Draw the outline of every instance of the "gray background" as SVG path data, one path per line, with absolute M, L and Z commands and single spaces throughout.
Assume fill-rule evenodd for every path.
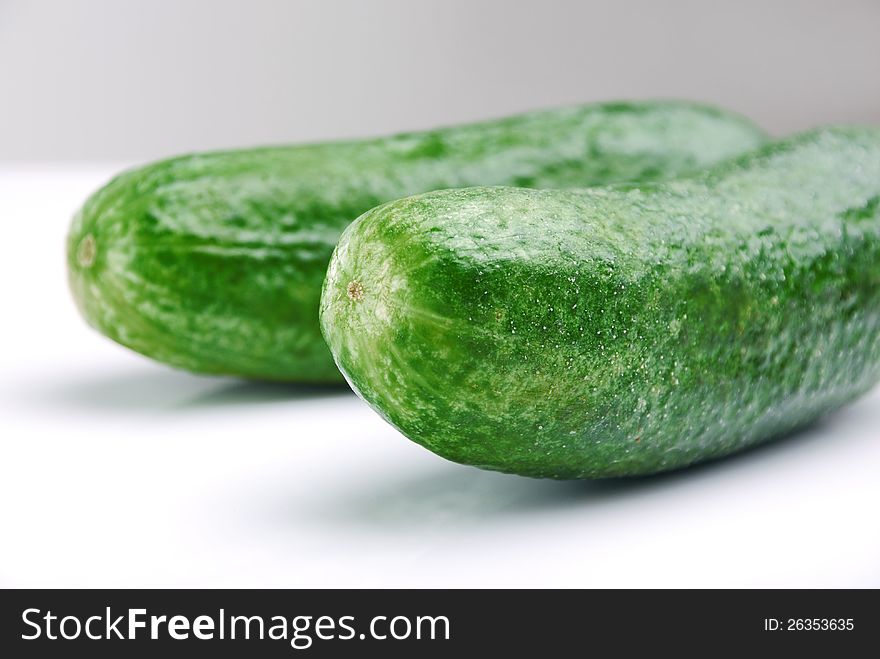
M 535 108 L 613 98 L 682 97 L 713 102 L 746 113 L 777 135 L 828 122 L 880 122 L 880 3 L 876 0 L 601 1 L 401 0 L 149 0 L 0 0 L 0 161 L 137 160 L 200 149 L 378 134 L 502 115 Z

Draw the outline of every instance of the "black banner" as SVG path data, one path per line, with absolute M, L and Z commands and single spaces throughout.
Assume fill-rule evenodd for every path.
M 815 650 L 839 653 L 875 646 L 879 640 L 880 598 L 874 590 L 673 591 L 535 590 L 474 591 L 450 590 L 0 590 L 0 654 L 9 657 L 63 657 L 76 653 L 91 657 L 150 656 L 175 657 L 211 656 L 215 653 L 236 652 L 236 656 L 335 656 L 377 652 L 387 656 L 447 656 L 452 652 L 481 650 L 523 653 L 567 650 L 590 654 L 610 647 L 620 652 L 698 649 L 710 654 L 719 649 Z

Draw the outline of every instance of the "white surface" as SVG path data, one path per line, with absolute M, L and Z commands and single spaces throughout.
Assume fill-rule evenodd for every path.
M 5 230 L 0 275 L 4 311 L 0 333 L 0 586 L 223 586 L 246 587 L 355 586 L 880 586 L 880 390 L 796 437 L 715 464 L 661 477 L 625 482 L 550 482 L 500 475 L 448 463 L 403 438 L 351 394 L 194 377 L 150 363 L 91 332 L 79 319 L 65 287 L 63 244 L 68 219 L 79 204 L 113 169 L 72 170 L 30 169 L 0 172 L 0 215 Z

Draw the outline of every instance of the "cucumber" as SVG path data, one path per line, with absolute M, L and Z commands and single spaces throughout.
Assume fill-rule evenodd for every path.
M 729 454 L 793 430 L 865 392 L 880 379 L 880 129 L 852 127 L 818 130 L 769 146 L 692 179 L 578 191 L 481 188 L 439 191 L 392 202 L 365 213 L 344 232 L 331 261 L 321 303 L 322 328 L 337 364 L 360 396 L 406 436 L 451 461 L 534 477 L 575 478 L 652 474 Z
M 266 379 L 323 382 L 342 381 L 319 331 L 318 313 L 321 287 L 332 250 L 343 229 L 363 211 L 391 199 L 439 188 L 502 184 L 532 187 L 567 187 L 621 180 L 644 180 L 688 173 L 763 143 L 764 133 L 745 120 L 712 108 L 677 101 L 605 104 L 538 112 L 500 120 L 381 139 L 191 155 L 149 165 L 123 174 L 93 195 L 75 218 L 68 239 L 68 275 L 77 304 L 88 322 L 113 340 L 167 364 L 197 372 Z

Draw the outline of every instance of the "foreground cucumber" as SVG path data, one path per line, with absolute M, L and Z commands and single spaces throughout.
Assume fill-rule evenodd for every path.
M 321 308 L 322 328 L 338 365 L 356 391 L 405 435 L 449 460 L 535 477 L 573 478 L 649 474 L 728 454 L 799 427 L 863 393 L 880 379 L 880 129 L 841 128 L 809 133 L 763 149 L 694 180 L 571 191 L 482 188 L 443 191 L 392 202 L 364 214 L 344 232 L 329 267 Z
M 75 219 L 68 240 L 69 277 L 76 301 L 88 322 L 114 340 L 154 359 L 193 371 L 271 379 L 309 381 L 342 381 L 322 338 L 318 321 L 320 290 L 333 247 L 347 224 L 370 207 L 402 196 L 445 187 L 504 184 L 532 187 L 567 187 L 623 180 L 643 180 L 684 174 L 755 147 L 765 139 L 761 131 L 739 117 L 688 103 L 651 102 L 597 105 L 535 113 L 496 121 L 374 140 L 193 155 L 153 164 L 121 175 L 91 197 Z

